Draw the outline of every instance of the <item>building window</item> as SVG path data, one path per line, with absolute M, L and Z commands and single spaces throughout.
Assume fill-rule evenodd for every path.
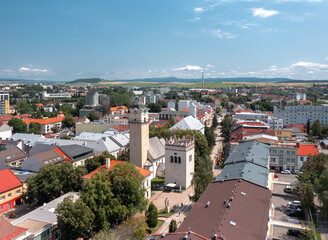
M 178 163 L 182 164 L 181 163 L 181 157 L 178 157 Z
M 171 156 L 171 163 L 173 163 L 173 156 Z
M 193 161 L 192 160 L 192 155 L 189 155 L 189 162 Z
M 304 161 L 304 157 L 300 157 L 300 160 L 303 161 Z
M 0 200 L 2 201 L 5 200 L 5 195 L 1 196 Z
M 8 195 L 8 198 L 11 198 L 12 194 L 10 192 Z
M 16 190 L 16 195 L 20 194 L 20 190 Z
M 177 163 L 177 156 L 174 157 L 175 163 Z

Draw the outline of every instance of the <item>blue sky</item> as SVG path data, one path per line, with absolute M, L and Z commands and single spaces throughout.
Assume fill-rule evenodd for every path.
M 72 80 L 77 78 L 98 77 L 110 80 L 157 77 L 200 78 L 202 70 L 207 77 L 287 77 L 297 79 L 328 79 L 328 0 L 197 0 L 102 0 L 59 0 L 55 1 L 45 0 L 13 0 L 0 2 L 0 77 L 59 80 Z

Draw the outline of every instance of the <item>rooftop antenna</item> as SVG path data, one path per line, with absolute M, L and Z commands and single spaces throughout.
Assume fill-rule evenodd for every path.
M 202 72 L 202 90 L 204 87 L 204 72 Z

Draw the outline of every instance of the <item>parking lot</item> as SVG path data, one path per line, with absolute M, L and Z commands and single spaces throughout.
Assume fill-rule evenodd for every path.
M 297 220 L 297 218 L 295 217 L 291 217 L 287 215 L 287 206 L 288 202 L 291 202 L 295 200 L 298 200 L 296 195 L 292 193 L 286 193 L 284 190 L 287 185 L 287 184 L 292 186 L 295 185 L 297 180 L 295 175 L 290 174 L 288 175 L 278 173 L 278 178 L 274 179 L 274 182 L 272 194 L 272 204 L 273 202 L 275 208 L 274 215 L 274 219 L 280 220 L 285 219 L 285 220 L 289 219 L 293 219 Z M 275 226 L 273 229 L 273 233 L 274 239 L 297 239 L 299 238 L 295 237 L 287 235 L 288 228 L 286 227 L 279 227 Z

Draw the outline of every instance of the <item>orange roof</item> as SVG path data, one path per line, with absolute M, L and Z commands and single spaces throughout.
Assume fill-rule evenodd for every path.
M 44 107 L 44 105 L 40 103 L 35 105 L 38 107 Z
M 124 106 L 112 107 L 111 106 L 110 111 L 115 111 L 125 109 L 129 109 L 127 107 L 123 105 Z
M 127 131 L 130 129 L 129 125 L 116 125 L 112 127 L 114 129 L 118 131 L 118 132 L 122 132 Z
M 54 148 L 53 150 L 57 153 L 62 157 L 66 160 L 64 161 L 68 161 L 72 162 L 72 159 L 71 159 L 58 147 Z
M 61 122 L 63 121 L 65 117 L 53 117 L 55 118 L 41 119 L 24 119 L 23 122 L 27 123 L 25 124 L 30 124 L 31 122 L 38 123 L 42 125 L 50 124 L 52 123 Z
M 106 169 L 106 164 L 91 172 L 84 176 L 82 177 L 85 179 L 91 179 L 93 175 L 100 171 L 101 169 L 105 169 L 109 171 L 111 169 L 116 165 L 120 163 L 125 164 L 126 162 L 127 161 L 123 161 L 111 160 L 110 163 L 110 168 L 108 169 Z M 145 177 L 149 176 L 152 172 L 150 171 L 136 166 L 137 170 Z
M 185 112 L 189 112 L 189 109 L 181 109 L 181 111 Z
M 19 187 L 23 185 L 21 181 L 18 179 L 10 169 L 7 169 L 0 171 L 0 193 L 2 193 L 15 188 Z
M 315 155 L 319 154 L 319 152 L 317 146 L 318 145 L 306 145 L 300 144 L 298 147 L 298 155 L 300 156 L 304 156 Z

